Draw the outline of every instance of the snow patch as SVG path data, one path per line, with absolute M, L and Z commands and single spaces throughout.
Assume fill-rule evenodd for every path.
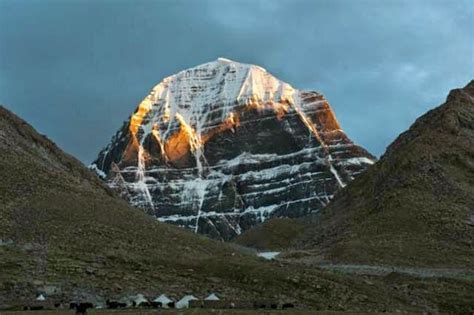
M 256 254 L 258 255 L 256 256 L 269 260 L 273 260 L 281 253 L 279 252 L 261 252 Z
M 104 179 L 106 178 L 106 174 L 101 170 L 98 168 L 96 164 L 91 164 L 87 167 L 96 174 L 99 178 Z
M 351 158 L 340 161 L 339 164 L 342 165 L 346 166 L 349 165 L 358 165 L 367 164 L 371 165 L 375 163 L 374 161 L 366 157 L 357 157 L 355 158 Z

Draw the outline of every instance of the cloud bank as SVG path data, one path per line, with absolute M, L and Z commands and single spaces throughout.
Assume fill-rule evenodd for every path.
M 421 114 L 442 103 L 450 89 L 464 85 L 474 77 L 474 7 L 471 1 L 379 1 L 375 0 L 297 1 L 223 1 L 215 0 L 183 1 L 116 0 L 26 1 L 2 0 L 0 4 L 0 102 L 27 120 L 66 150 L 87 163 L 91 161 L 153 86 L 166 76 L 187 68 L 222 57 L 260 65 L 279 78 L 300 89 L 316 90 L 324 93 L 336 112 L 338 119 L 351 138 L 377 155 Z

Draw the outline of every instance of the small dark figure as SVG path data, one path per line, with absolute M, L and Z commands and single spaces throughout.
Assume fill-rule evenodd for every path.
M 118 303 L 114 301 L 111 301 L 107 299 L 106 302 L 107 308 L 110 309 L 114 309 L 118 308 Z
M 126 303 L 119 303 L 121 302 L 107 300 L 106 302 L 107 308 L 111 309 L 124 308 L 126 307 Z
M 74 314 L 79 315 L 86 315 L 87 313 L 87 308 L 86 308 L 82 306 L 78 305 L 76 308 L 76 313 Z
M 78 303 L 71 303 L 70 305 L 70 309 L 73 305 L 76 310 L 76 315 L 86 315 L 87 313 L 87 309 L 89 308 L 93 308 L 93 304 L 89 302 L 83 302 L 83 303 L 76 304 Z
M 140 303 L 139 303 L 138 307 L 145 308 L 150 308 L 151 306 L 150 302 L 142 302 Z
M 151 307 L 154 308 L 162 308 L 162 303 L 160 302 L 151 302 Z
M 290 303 L 286 303 L 282 305 L 282 309 L 294 308 L 294 304 Z
M 169 308 L 175 308 L 175 302 L 169 302 L 168 305 Z
M 94 305 L 92 303 L 88 302 L 83 302 L 85 303 L 80 303 L 80 305 L 82 305 L 86 307 L 87 308 L 94 308 Z
M 44 306 L 31 306 L 30 309 L 30 310 L 34 311 L 32 310 L 43 310 L 44 308 Z

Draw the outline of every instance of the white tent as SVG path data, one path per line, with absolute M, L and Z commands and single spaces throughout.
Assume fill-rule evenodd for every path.
M 153 302 L 161 303 L 162 304 L 162 308 L 168 308 L 168 304 L 172 302 L 174 302 L 165 295 L 163 294 L 153 300 Z
M 36 299 L 38 301 L 45 301 L 46 299 L 43 294 L 39 294 Z
M 204 299 L 207 301 L 218 301 L 220 300 L 218 296 L 214 293 L 212 293 L 207 297 Z
M 193 300 L 198 300 L 197 298 L 192 295 L 186 295 L 180 300 L 176 303 L 176 308 L 180 309 L 183 308 L 189 308 L 189 302 Z
M 135 301 L 135 305 L 138 306 L 142 303 L 148 303 L 148 301 L 143 294 L 138 294 L 133 300 L 134 303 Z

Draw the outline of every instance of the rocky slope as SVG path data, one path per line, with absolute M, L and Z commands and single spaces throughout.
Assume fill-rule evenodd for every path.
M 154 88 L 91 166 L 104 178 L 110 187 L 120 192 L 131 204 L 142 208 L 161 221 L 170 222 L 219 239 L 227 240 L 270 217 L 298 217 L 317 211 L 327 204 L 337 190 L 345 185 L 373 163 L 373 157 L 365 150 L 351 142 L 339 125 L 327 101 L 320 93 L 300 91 L 277 79 L 258 66 L 243 64 L 220 58 L 215 61 L 186 70 L 165 79 Z
M 239 240 L 246 245 L 269 245 L 264 239 L 277 239 L 273 242 L 276 247 L 287 247 L 313 251 L 316 256 L 321 256 L 333 262 L 351 263 L 469 268 L 474 271 L 474 80 L 465 87 L 451 91 L 445 103 L 422 116 L 405 132 L 396 139 L 377 163 L 338 194 L 328 206 L 316 216 L 301 222 L 273 222 L 273 230 L 262 228 L 252 231 Z M 290 246 L 287 238 L 284 242 L 276 237 L 280 229 L 288 229 L 288 225 L 301 227 Z

